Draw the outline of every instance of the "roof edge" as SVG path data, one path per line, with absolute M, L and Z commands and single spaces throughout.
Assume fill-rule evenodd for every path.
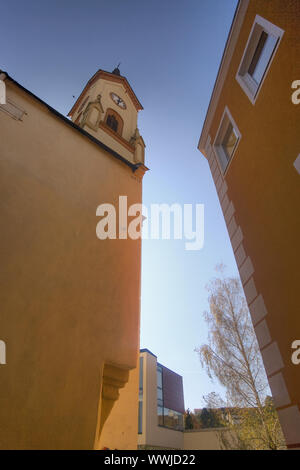
M 131 168 L 134 173 L 143 164 L 139 163 L 134 164 L 119 154 L 99 140 L 97 139 L 77 125 L 70 120 L 33 93 L 24 87 L 10 76 L 8 73 L 0 69 L 0 75 L 1 73 L 5 74 L 6 78 L 23 91 L 28 94 L 37 101 L 44 106 L 53 114 L 60 119 L 66 124 L 78 131 L 87 138 L 94 143 L 104 150 L 109 153 L 117 159 L 121 161 Z
M 146 348 L 142 348 L 144 349 L 140 349 L 140 353 L 147 353 L 151 355 L 156 358 L 157 358 L 157 356 L 149 350 Z

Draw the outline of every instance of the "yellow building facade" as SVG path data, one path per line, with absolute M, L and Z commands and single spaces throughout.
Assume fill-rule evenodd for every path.
M 119 196 L 127 196 L 128 206 L 142 202 L 142 178 L 147 169 L 144 165 L 144 142 L 137 128 L 137 114 L 142 107 L 126 79 L 117 69 L 112 73 L 98 71 L 90 80 L 70 112 L 71 120 L 63 116 L 23 87 L 4 72 L 0 72 L 1 87 L 5 87 L 6 103 L 0 105 L 1 245 L 1 291 L 0 339 L 5 351 L 5 359 L 0 366 L 0 449 L 101 449 L 101 434 L 122 392 L 128 395 L 122 413 L 131 424 L 123 429 L 121 420 L 112 437 L 114 445 L 120 448 L 137 448 L 137 417 L 138 385 L 127 387 L 137 365 L 139 352 L 141 239 L 122 238 L 100 240 L 96 234 L 97 218 L 96 211 L 100 204 L 111 204 L 118 210 Z
M 300 54 L 299 32 L 300 28 L 300 4 L 296 1 L 239 0 L 236 12 L 226 45 L 199 142 L 198 148 L 207 159 L 220 201 L 227 227 L 269 382 L 283 431 L 289 448 L 300 448 L 300 367 L 295 348 L 300 345 L 300 323 L 298 289 L 299 281 L 299 223 L 300 184 L 299 152 L 300 120 L 299 116 Z

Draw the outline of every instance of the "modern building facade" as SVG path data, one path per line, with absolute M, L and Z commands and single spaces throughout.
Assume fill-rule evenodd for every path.
M 157 358 L 153 353 L 146 349 L 140 351 L 139 397 L 138 416 L 138 445 L 140 449 L 183 449 L 184 443 L 183 437 L 184 425 L 183 419 L 184 413 L 184 406 L 183 383 L 181 376 L 162 365 L 157 362 Z
M 296 1 L 239 0 L 235 15 L 226 45 L 199 142 L 198 148 L 207 159 L 220 201 L 263 360 L 282 428 L 289 448 L 300 448 L 300 362 L 293 359 L 294 348 L 300 344 L 300 323 L 298 290 L 299 282 L 299 228 L 300 192 L 299 146 L 300 124 L 299 112 L 300 60 L 300 3 Z
M 119 448 L 137 448 L 137 425 L 138 375 L 135 371 L 139 355 L 140 286 L 141 240 L 124 237 L 124 221 L 118 219 L 119 196 L 127 196 L 127 206 L 142 202 L 142 178 L 147 169 L 144 165 L 144 142 L 137 129 L 137 116 L 142 107 L 127 80 L 117 68 L 111 74 L 100 69 L 89 81 L 70 112 L 71 119 L 66 118 L 21 85 L 4 72 L 0 72 L 1 97 L 6 96 L 6 102 L 0 105 L 1 244 L 0 299 L 1 304 L 0 337 L 3 352 L 0 367 L 0 449 L 102 449 L 101 434 L 116 408 L 123 418 L 115 428 L 113 438 Z M 101 215 L 96 209 L 103 203 L 116 207 L 116 239 L 98 239 L 96 231 Z M 117 406 L 120 397 L 126 398 Z

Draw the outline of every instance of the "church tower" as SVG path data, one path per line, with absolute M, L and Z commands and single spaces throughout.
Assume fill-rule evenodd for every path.
M 141 237 L 131 237 L 128 225 L 130 215 L 120 200 L 120 196 L 126 196 L 128 209 L 141 205 L 143 176 L 147 170 L 144 164 L 144 142 L 137 128 L 137 116 L 142 107 L 125 77 L 116 69 L 111 73 L 99 70 L 88 82 L 70 112 L 68 119 L 4 73 L 0 75 L 5 84 L 7 105 L 0 105 L 0 173 L 3 177 L 2 192 L 5 197 L 0 200 L 0 217 L 4 228 L 1 241 L 3 267 L 0 271 L 0 300 L 2 309 L 0 319 L 0 449 L 115 449 L 133 449 L 137 447 L 139 376 L 138 372 L 141 268 Z M 114 232 L 98 238 L 97 228 L 107 204 L 115 208 Z M 12 108 L 20 111 L 18 115 L 10 112 Z
M 88 82 L 84 89 L 68 114 L 71 118 L 73 122 L 133 164 L 144 164 L 145 143 L 138 130 L 137 123 L 138 111 L 143 109 L 142 106 L 125 77 L 121 76 L 119 68 L 115 68 L 112 73 L 99 69 Z

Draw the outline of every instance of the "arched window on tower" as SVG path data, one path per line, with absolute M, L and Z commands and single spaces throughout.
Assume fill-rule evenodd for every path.
M 108 108 L 105 117 L 104 122 L 106 125 L 108 127 L 121 136 L 122 136 L 123 124 L 123 120 L 119 114 L 114 110 L 110 108 Z
M 106 123 L 110 128 L 116 132 L 118 131 L 118 122 L 114 115 L 110 114 L 108 114 L 107 118 Z

